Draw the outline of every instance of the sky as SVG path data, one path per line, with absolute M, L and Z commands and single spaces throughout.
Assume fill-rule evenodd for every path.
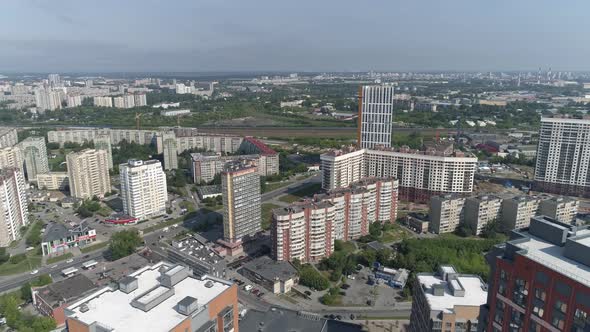
M 486 71 L 532 70 L 552 67 L 553 71 L 590 70 L 590 1 L 586 0 L 354 0 L 64 0 L 0 0 L 0 72 L 131 72 L 292 71 L 326 72 L 331 71 Z

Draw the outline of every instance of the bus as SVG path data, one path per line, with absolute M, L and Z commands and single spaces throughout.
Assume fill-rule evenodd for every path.
M 97 264 L 97 261 L 93 260 L 89 260 L 91 261 L 84 262 L 82 265 L 82 266 L 85 270 L 89 270 L 95 268 Z
M 62 275 L 67 278 L 72 276 L 76 274 L 78 271 L 79 270 L 73 267 L 71 267 L 66 269 L 65 269 L 61 271 Z

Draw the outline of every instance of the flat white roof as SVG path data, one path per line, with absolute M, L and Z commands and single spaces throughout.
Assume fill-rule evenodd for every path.
M 565 247 L 558 246 L 534 236 L 529 233 L 529 241 L 514 244 L 521 249 L 527 249 L 527 253 L 522 253 L 522 255 L 540 263 L 546 267 L 580 282 L 587 285 L 590 284 L 590 267 L 587 266 L 568 258 L 564 256 Z M 582 237 L 590 235 L 590 229 L 577 231 L 576 236 Z M 583 244 L 590 243 L 589 237 L 576 240 Z
M 425 293 L 428 302 L 430 306 L 431 310 L 439 310 L 448 313 L 452 313 L 455 305 L 468 306 L 479 306 L 487 302 L 487 292 L 484 287 L 485 286 L 480 278 L 476 276 L 460 276 L 457 278 L 465 290 L 465 296 L 461 297 L 453 296 L 448 282 L 443 281 L 440 277 L 433 275 L 417 275 L 418 279 L 421 285 L 426 288 Z M 440 296 L 434 296 L 432 292 L 432 286 L 436 284 L 444 284 L 444 295 Z
M 146 267 L 130 275 L 138 279 L 138 289 L 127 294 L 119 290 L 114 291 L 106 287 L 69 306 L 66 311 L 72 311 L 74 317 L 86 324 L 98 322 L 117 331 L 169 331 L 188 317 L 181 314 L 174 309 L 177 303 L 187 296 L 196 298 L 200 307 L 208 303 L 230 287 L 230 282 L 224 283 L 206 277 L 201 280 L 189 277 L 174 285 L 175 294 L 147 312 L 131 306 L 132 300 L 142 294 L 158 285 L 159 267 L 163 265 L 169 268 L 173 266 L 162 262 L 155 265 Z M 213 286 L 209 288 L 205 287 L 205 283 L 209 280 L 213 281 Z M 86 302 L 89 311 L 81 312 L 81 307 Z M 157 295 L 151 291 L 147 296 Z M 159 292 L 162 287 L 158 287 L 155 291 Z

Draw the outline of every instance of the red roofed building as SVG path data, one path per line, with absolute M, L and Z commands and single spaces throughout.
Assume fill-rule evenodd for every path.
M 258 154 L 261 156 L 260 161 L 258 165 L 259 168 L 263 168 L 258 173 L 269 175 L 279 174 L 279 154 L 261 141 L 252 137 L 245 137 L 241 144 L 240 148 L 240 152 L 246 154 Z

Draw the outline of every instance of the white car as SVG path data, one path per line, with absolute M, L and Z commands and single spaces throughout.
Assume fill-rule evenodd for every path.
M 65 263 L 71 263 L 75 260 L 71 259 L 69 259 L 65 261 L 67 262 Z
M 33 270 L 29 273 L 32 275 L 34 275 L 38 273 L 39 272 L 36 268 L 35 270 Z

